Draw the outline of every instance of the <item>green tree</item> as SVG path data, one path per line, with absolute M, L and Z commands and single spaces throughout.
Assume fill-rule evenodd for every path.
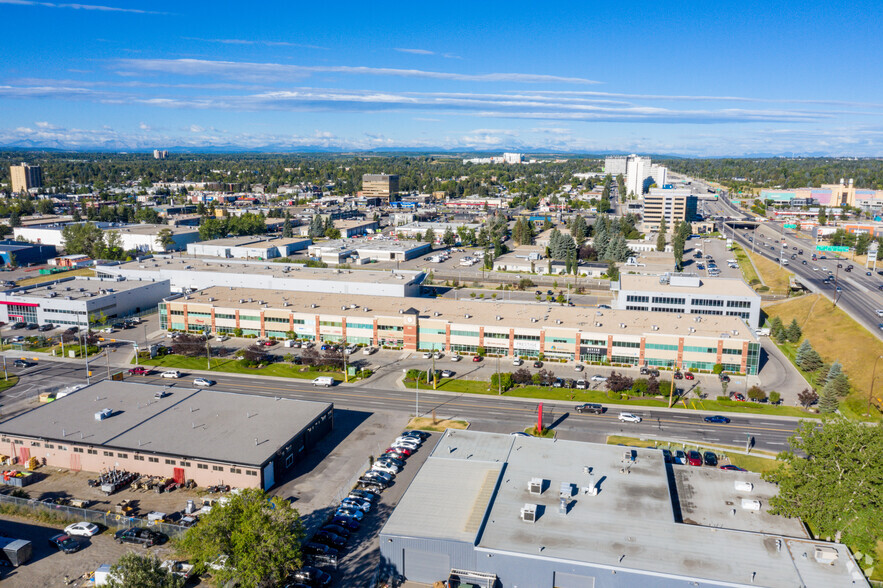
M 657 236 L 656 245 L 656 251 L 661 252 L 665 251 L 666 241 L 667 226 L 664 216 L 660 223 L 660 224 Z
M 14 227 L 13 228 L 21 226 L 20 216 L 18 211 L 14 210 L 10 214 L 8 223 L 10 227 Z
M 215 505 L 209 513 L 201 517 L 199 524 L 189 529 L 180 543 L 181 550 L 187 553 L 198 570 L 205 571 L 207 565 L 221 556 L 227 556 L 225 565 L 219 570 L 212 570 L 216 585 L 224 585 L 232 580 L 244 586 L 275 586 L 280 584 L 295 570 L 303 564 L 300 546 L 305 536 L 299 513 L 289 501 L 277 496 L 270 497 L 260 489 L 244 489 L 236 494 L 231 494 L 229 502 Z
M 774 405 L 778 405 L 781 400 L 781 395 L 779 392 L 775 391 L 771 391 L 769 394 L 769 399 L 770 403 Z
M 579 246 L 584 242 L 588 232 L 588 227 L 582 216 L 577 215 L 571 223 L 570 233 L 577 246 Z
M 213 217 L 209 217 L 203 219 L 199 227 L 200 240 L 212 240 L 226 236 L 226 224 L 224 220 Z
M 332 229 L 325 229 L 325 236 L 330 239 L 340 239 L 341 235 L 341 231 L 335 227 L 330 228 Z
M 104 246 L 104 235 L 102 230 L 98 226 L 88 221 L 87 223 L 66 225 L 62 230 L 62 240 L 64 250 L 69 254 L 84 254 L 93 257 L 97 257 L 96 253 L 101 251 Z
M 176 245 L 171 228 L 162 228 L 157 234 L 156 243 L 159 248 L 165 251 L 171 250 Z
M 789 517 L 798 517 L 809 525 L 817 537 L 839 539 L 856 551 L 872 553 L 883 535 L 883 430 L 879 427 L 872 427 L 837 416 L 825 418 L 821 427 L 816 422 L 803 421 L 789 440 L 790 450 L 779 454 L 777 459 L 787 465 L 767 472 L 762 477 L 778 486 L 778 492 L 769 501 L 772 513 Z
M 443 236 L 442 240 L 446 246 L 453 246 L 456 242 L 456 236 L 450 226 L 448 226 Z
M 620 273 L 616 264 L 612 261 L 608 262 L 607 274 L 610 281 L 615 281 L 619 280 Z
M 179 588 L 184 586 L 184 579 L 173 574 L 169 571 L 161 567 L 161 561 L 155 555 L 141 555 L 134 552 L 126 552 L 111 567 L 108 582 L 104 585 L 113 588 Z
M 804 370 L 810 372 L 816 371 L 822 367 L 824 363 L 820 355 L 814 349 L 810 348 L 805 354 L 801 363 L 797 364 Z
M 123 259 L 124 253 L 122 241 L 119 231 L 107 231 L 104 235 L 104 257 L 116 260 Z
M 808 352 L 812 350 L 812 347 L 808 339 L 805 339 L 798 348 L 796 352 L 795 359 L 795 363 L 801 368 Z M 782 321 L 779 321 L 780 326 Z M 772 327 L 771 329 L 771 336 L 772 334 Z
M 820 207 L 818 215 L 818 224 L 821 226 L 825 226 L 827 223 L 827 216 L 826 212 L 825 207 Z
M 324 232 L 325 228 L 321 217 L 317 214 L 314 214 L 311 220 L 309 229 L 308 234 L 311 239 L 315 239 L 324 236 Z
M 604 259 L 612 261 L 625 262 L 632 253 L 629 248 L 626 240 L 622 233 L 617 233 L 609 242 L 603 258 Z
M 822 389 L 819 399 L 819 411 L 823 413 L 832 413 L 836 412 L 839 406 L 839 401 L 837 397 L 837 390 L 833 379 L 828 381 Z
M 770 336 L 775 339 L 778 339 L 784 327 L 780 317 L 777 316 L 772 318 L 770 322 Z
M 423 239 L 425 241 L 429 243 L 433 243 L 435 241 L 435 237 L 434 232 L 432 228 L 428 228 L 424 234 Z
M 293 234 L 292 229 L 292 225 L 291 221 L 290 212 L 286 210 L 285 215 L 285 219 L 283 223 L 282 234 L 282 238 L 291 238 Z

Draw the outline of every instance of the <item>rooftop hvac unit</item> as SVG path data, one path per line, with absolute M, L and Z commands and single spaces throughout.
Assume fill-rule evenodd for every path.
M 594 325 L 596 327 L 601 327 L 602 325 L 603 324 L 599 322 L 595 322 Z
M 626 324 L 624 323 L 620 323 L 619 327 L 623 329 L 626 328 Z
M 316 304 L 314 303 L 312 303 L 311 306 L 311 308 L 316 308 Z
M 502 317 L 498 315 L 498 316 L 495 317 L 497 321 L 502 320 Z
M 95 413 L 94 417 L 96 421 L 101 421 L 108 418 L 112 416 L 112 412 L 110 408 L 105 408 L 100 411 Z
M 285 307 L 286 307 L 290 304 L 287 302 L 283 302 L 282 306 Z
M 733 329 L 731 332 L 734 336 L 738 334 L 738 330 L 737 329 Z
M 736 491 L 751 492 L 753 491 L 753 485 L 751 482 L 743 481 L 734 481 L 734 487 Z
M 537 322 L 537 319 L 532 317 L 531 320 L 532 324 L 533 323 Z
M 208 297 L 207 301 L 211 302 L 215 301 L 215 298 L 213 297 Z
M 529 493 L 534 495 L 538 495 L 542 494 L 544 486 L 545 480 L 542 478 L 531 478 L 528 483 L 528 489 Z
M 248 298 L 247 302 L 250 303 L 254 302 L 253 301 L 253 299 L 252 298 Z
M 520 510 L 520 519 L 526 522 L 535 523 L 537 518 L 537 505 L 533 504 L 525 504 Z
M 652 325 L 652 327 L 651 327 L 653 331 L 658 331 L 659 329 L 658 325 Z
M 398 310 L 399 314 L 403 314 L 404 312 L 404 310 L 402 309 L 400 309 Z
M 561 482 L 559 489 L 559 497 L 563 499 L 567 498 L 569 499 L 573 494 L 572 489 L 573 491 L 573 484 L 566 482 Z
M 694 319 L 695 322 L 701 322 L 701 316 L 696 316 Z
M 742 499 L 741 504 L 742 509 L 747 510 L 757 511 L 761 510 L 761 505 L 760 501 L 752 499 Z
M 433 316 L 437 317 L 441 314 L 439 312 L 435 312 L 434 311 Z
M 358 305 L 353 303 L 349 305 L 350 310 L 351 309 L 354 309 L 358 307 Z
M 239 299 L 238 303 L 239 301 L 239 305 L 240 304 L 244 303 L 246 301 L 243 299 Z
M 471 317 L 471 315 L 469 314 L 465 314 L 465 318 L 468 319 L 472 318 Z
M 695 328 L 691 327 L 689 327 L 689 331 L 690 333 L 694 333 L 695 332 Z

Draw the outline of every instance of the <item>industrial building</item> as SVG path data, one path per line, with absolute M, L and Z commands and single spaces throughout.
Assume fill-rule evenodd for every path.
M 191 243 L 186 246 L 188 255 L 240 259 L 255 259 L 260 260 L 286 257 L 298 251 L 304 250 L 313 242 L 309 239 L 297 238 L 272 238 L 257 236 L 238 236 Z
M 119 234 L 122 248 L 126 250 L 136 250 L 146 252 L 162 252 L 186 249 L 187 244 L 200 240 L 199 232 L 197 227 L 176 226 L 161 224 L 126 224 L 103 222 L 95 222 L 94 224 L 105 232 L 114 231 Z M 68 223 L 55 223 L 51 224 L 17 227 L 13 228 L 13 234 L 16 239 L 23 239 L 33 243 L 52 245 L 60 248 L 64 248 L 63 229 Z M 169 230 L 172 241 L 170 246 L 163 245 L 159 239 L 161 231 Z
M 238 260 L 199 259 L 158 256 L 125 263 L 100 265 L 95 268 L 99 277 L 121 277 L 131 280 L 169 280 L 173 292 L 200 290 L 214 286 L 249 288 L 253 291 L 265 291 L 288 295 L 298 292 L 317 294 L 347 294 L 392 297 L 419 296 L 421 292 L 421 284 L 425 277 L 423 272 L 403 270 L 388 271 L 370 270 L 346 270 L 306 267 L 302 264 L 295 264 Z
M 405 261 L 432 251 L 432 244 L 416 241 L 395 241 L 374 239 L 374 240 L 360 239 L 356 240 L 336 240 L 319 242 L 308 247 L 309 256 L 330 264 L 337 264 L 351 261 L 355 263 L 366 263 L 372 261 Z
M 385 204 L 394 199 L 399 190 L 399 175 L 375 174 L 364 174 L 362 178 L 362 189 L 360 195 L 367 198 L 380 198 Z
M 147 475 L 163 476 L 181 481 L 193 479 L 200 487 L 223 484 L 230 486 L 269 489 L 304 456 L 306 452 L 333 427 L 333 405 L 329 403 L 227 392 L 210 389 L 190 389 L 185 386 L 170 387 L 117 381 L 102 381 L 69 394 L 0 423 L 0 453 L 7 453 L 25 464 L 32 456 L 42 460 L 50 467 L 93 472 L 116 468 Z
M 56 255 L 56 248 L 52 245 L 34 244 L 12 240 L 2 240 L 0 243 L 0 263 L 7 266 L 17 265 L 22 266 L 45 263 Z
M 156 307 L 159 302 L 170 295 L 169 280 L 145 281 L 78 277 L 63 278 L 56 282 L 46 283 L 0 292 L 0 321 L 76 326 L 85 329 L 103 317 L 107 319 L 131 315 Z
M 477 233 L 481 227 L 481 223 L 445 222 L 411 222 L 394 228 L 396 233 L 406 238 L 414 238 L 419 236 L 420 240 L 424 238 L 428 230 L 432 231 L 436 240 L 441 240 L 445 233 L 449 229 L 456 235 L 459 229 L 464 229 L 471 230 Z
M 333 225 L 335 229 L 339 230 L 341 238 L 351 238 L 365 235 L 376 232 L 380 227 L 378 221 L 352 219 L 354 220 L 334 220 Z M 310 225 L 308 224 L 295 229 L 303 236 L 309 236 Z
M 717 363 L 730 373 L 757 374 L 760 345 L 753 330 L 736 316 L 698 316 L 619 310 L 573 308 L 555 304 L 543 305 L 493 301 L 411 298 L 368 295 L 329 294 L 320 296 L 250 288 L 212 287 L 161 303 L 159 309 L 161 329 L 213 332 L 284 338 L 293 332 L 297 338 L 314 341 L 337 341 L 410 350 L 436 350 L 474 354 L 482 347 L 489 355 L 551 358 L 601 363 L 652 366 L 710 371 Z
M 691 222 L 696 219 L 697 209 L 697 197 L 692 195 L 690 189 L 671 189 L 651 188 L 648 194 L 643 197 L 643 232 L 650 232 L 658 231 L 664 217 L 667 227 L 667 231 L 671 232 L 677 222 Z
M 23 162 L 19 165 L 10 166 L 11 186 L 12 192 L 17 194 L 42 187 L 43 183 L 42 171 L 40 165 L 29 165 Z
M 618 282 L 612 283 L 611 288 L 616 294 L 613 306 L 618 309 L 709 316 L 734 316 L 744 320 L 751 328 L 757 328 L 760 323 L 760 296 L 741 279 L 715 278 L 702 278 L 692 275 L 665 274 L 661 276 L 652 276 L 629 274 L 622 274 Z
M 869 586 L 846 545 L 810 539 L 798 521 L 792 522 L 766 513 L 768 493 L 757 474 L 702 468 L 684 485 L 673 480 L 686 466 L 666 465 L 662 452 L 652 448 L 637 448 L 450 429 L 439 440 L 382 529 L 379 537 L 383 577 L 402 576 L 408 581 L 430 585 L 439 581 L 484 588 L 593 588 L 749 586 L 826 588 L 834 586 Z M 702 503 L 702 516 L 690 519 L 694 503 Z M 765 523 L 762 532 L 754 520 L 763 518 Z
M 865 189 L 855 187 L 854 179 L 841 179 L 838 184 L 824 184 L 819 187 L 808 187 L 789 190 L 775 189 L 762 189 L 759 199 L 763 201 L 770 200 L 778 204 L 785 204 L 789 203 L 793 206 L 804 205 L 809 201 L 813 201 L 818 205 L 836 207 L 846 205 L 854 207 L 872 208 L 879 207 L 883 199 L 883 190 Z

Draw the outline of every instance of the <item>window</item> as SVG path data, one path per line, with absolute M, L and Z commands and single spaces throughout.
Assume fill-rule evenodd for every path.
M 83 453 L 83 448 L 75 447 L 74 447 L 73 451 L 77 453 Z
M 656 350 L 677 351 L 678 349 L 678 345 L 658 344 L 650 343 L 645 344 L 645 349 L 650 350 Z
M 230 473 L 239 474 L 243 473 L 241 472 L 243 471 L 239 468 L 230 467 Z
M 537 335 L 526 335 L 514 334 L 514 341 L 539 341 L 541 336 Z
M 117 453 L 117 457 L 119 458 L 128 459 L 128 454 L 124 453 Z
M 648 303 L 650 298 L 647 296 L 631 295 L 627 295 L 626 300 L 627 302 Z
M 255 476 L 257 476 L 257 471 L 251 470 L 246 470 L 246 475 Z
M 485 338 L 505 339 L 509 340 L 509 334 L 507 333 L 493 333 L 485 332 L 484 335 Z
M 159 461 L 159 459 L 155 457 L 148 457 L 148 462 L 153 463 L 158 463 Z
M 322 326 L 337 327 L 341 327 L 341 322 L 339 321 L 319 321 L 319 325 Z
M 265 322 L 274 323 L 281 323 L 288 324 L 289 320 L 287 317 L 265 317 Z
M 215 313 L 215 317 L 216 319 L 220 319 L 235 320 L 235 315 L 231 314 L 229 314 Z
M 395 331 L 403 331 L 403 327 L 401 326 L 389 325 L 382 325 L 378 324 L 378 330 Z M 477 332 L 476 335 L 477 337 Z
M 751 304 L 749 301 L 737 301 L 731 300 L 727 302 L 727 308 L 750 308 Z
M 165 464 L 170 465 L 175 465 L 175 460 L 173 459 L 165 459 Z
M 357 323 L 347 322 L 347 329 L 362 329 L 373 330 L 373 323 Z M 444 334 L 445 330 L 441 330 L 441 334 Z M 420 329 L 420 332 L 423 333 L 424 329 Z
M 200 312 L 188 312 L 188 317 L 203 318 L 210 318 L 211 314 L 210 313 Z
M 292 464 L 293 466 L 294 458 L 294 454 L 288 454 L 290 455 L 286 456 L 285 462 L 285 466 L 289 468 Z
M 223 466 L 213 465 L 212 468 L 213 471 L 223 471 Z
M 41 447 L 41 443 L 39 442 L 34 441 L 30 441 L 30 446 L 35 447 Z
M 717 299 L 693 299 L 690 303 L 694 306 L 702 306 L 723 307 L 723 300 Z
M 750 313 L 746 312 L 732 311 L 727 311 L 726 314 L 728 316 L 737 316 L 744 319 L 748 319 L 750 317 Z
M 657 312 L 663 312 L 678 313 L 683 312 L 683 309 L 675 307 L 652 307 L 650 311 Z
M 252 316 L 240 315 L 240 317 L 239 317 L 241 321 L 256 321 L 256 322 L 260 321 L 260 317 L 258 316 Z
M 648 311 L 648 307 L 642 306 L 626 305 L 626 310 Z
M 144 461 L 144 456 L 138 455 L 134 455 L 133 459 L 137 461 Z
M 183 310 L 173 310 L 169 313 L 173 316 L 183 316 L 184 314 Z
M 113 457 L 113 452 L 107 451 L 103 451 L 103 455 L 109 457 Z
M 722 351 L 723 354 L 734 355 L 739 355 L 743 354 L 741 349 L 734 349 L 724 348 Z
M 480 336 L 478 331 L 469 331 L 451 330 L 451 336 L 474 337 L 476 338 Z
M 654 296 L 652 299 L 653 303 L 663 304 L 680 305 L 685 305 L 685 298 L 661 297 Z
M 682 347 L 684 352 L 709 353 L 716 353 L 716 348 L 712 347 L 690 346 L 686 346 Z
M 191 467 L 191 463 L 187 461 L 183 461 L 183 460 L 179 462 L 179 465 L 186 467 Z
M 201 463 L 197 463 L 197 469 L 208 469 L 208 465 L 206 464 Z
M 613 347 L 636 348 L 640 348 L 640 342 L 618 341 L 613 341 L 612 345 Z
M 704 309 L 700 309 L 692 308 L 689 314 L 712 315 L 723 315 L 723 311 L 719 310 Z
M 581 344 L 585 345 L 603 347 L 607 347 L 607 341 L 605 340 L 581 339 Z
M 98 451 L 93 449 L 87 449 L 87 454 L 93 455 L 97 455 L 98 453 Z
M 550 341 L 554 343 L 559 343 L 574 344 L 576 339 L 572 338 L 551 338 Z

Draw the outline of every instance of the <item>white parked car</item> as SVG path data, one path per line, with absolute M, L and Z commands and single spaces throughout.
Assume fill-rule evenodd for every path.
M 593 382 L 601 383 L 607 381 L 607 377 L 598 374 L 594 375 L 589 379 Z
M 643 420 L 641 417 L 632 413 L 620 413 L 618 418 L 622 422 L 626 422 L 639 423 Z
M 435 360 L 441 359 L 443 356 L 441 352 L 436 351 L 433 356 Z
M 401 469 L 392 464 L 386 463 L 373 463 L 372 469 L 385 473 L 396 475 Z
M 432 353 L 430 352 L 424 352 L 422 355 L 423 359 L 431 359 L 432 357 Z
M 64 529 L 65 533 L 71 536 L 75 536 L 90 537 L 96 535 L 101 529 L 93 523 L 87 522 L 79 522 L 69 525 Z
M 229 336 L 225 334 L 220 334 L 222 335 L 217 336 L 216 340 L 220 342 L 226 341 L 229 340 Z
M 460 361 L 461 357 L 460 355 L 456 354 L 452 354 L 451 357 L 451 361 L 454 362 Z
M 404 440 L 400 441 L 396 440 L 391 446 L 393 448 L 405 448 L 415 452 L 419 448 L 418 444 L 412 441 L 406 441 Z
M 363 355 L 370 355 L 374 353 L 375 352 L 375 348 L 371 347 L 364 347 L 362 351 Z
M 523 360 L 521 358 L 517 358 L 517 357 L 513 359 L 512 364 L 512 365 L 517 366 L 519 366 L 523 364 Z
M 171 378 L 176 379 L 180 377 L 181 373 L 177 370 L 170 370 L 168 371 L 164 371 L 159 375 L 163 378 Z
M 406 442 L 413 443 L 417 444 L 418 446 L 422 444 L 422 440 L 415 436 L 401 436 L 395 439 L 394 443 L 402 442 Z

